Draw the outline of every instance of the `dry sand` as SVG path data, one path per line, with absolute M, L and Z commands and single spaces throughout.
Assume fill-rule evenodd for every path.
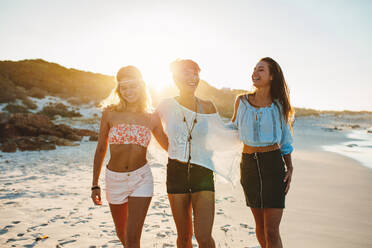
M 91 166 L 77 166 L 67 169 L 62 173 L 47 174 L 40 176 L 37 172 L 20 175 L 15 171 L 1 176 L 0 221 L 0 247 L 122 247 L 115 236 L 114 227 L 107 203 L 102 206 L 94 206 L 90 199 Z M 284 247 L 322 247 L 326 248 L 335 247 L 372 247 L 372 171 L 347 158 L 333 153 L 309 150 L 295 150 L 293 157 L 295 170 L 291 189 L 287 198 L 286 207 L 281 227 L 281 231 Z M 213 233 L 217 247 L 259 247 L 255 236 L 253 219 L 250 210 L 246 207 L 240 184 L 235 187 L 217 180 L 216 187 L 216 212 Z M 153 171 L 155 178 L 155 193 L 145 223 L 142 236 L 142 247 L 175 247 L 176 231 L 165 190 L 165 171 L 162 165 L 154 164 Z M 46 234 L 46 239 L 36 240 Z
M 361 165 L 354 160 L 348 158 L 334 153 L 318 151 L 303 151 L 299 150 L 294 153 L 294 160 L 295 172 L 291 190 L 287 202 L 287 209 L 282 224 L 282 236 L 285 247 L 325 247 L 351 248 L 372 247 L 372 170 Z

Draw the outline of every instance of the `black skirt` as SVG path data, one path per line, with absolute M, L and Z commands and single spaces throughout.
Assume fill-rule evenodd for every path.
M 243 153 L 242 156 L 242 160 L 240 165 L 241 173 L 241 182 L 245 195 L 247 207 L 255 208 L 285 208 L 285 191 L 286 183 L 283 182 L 285 175 L 285 164 L 282 156 L 280 150 L 276 150 L 270 152 L 249 154 Z

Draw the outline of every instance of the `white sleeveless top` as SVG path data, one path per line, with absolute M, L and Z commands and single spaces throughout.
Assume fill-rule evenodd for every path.
M 162 121 L 169 140 L 168 154 L 169 158 L 178 160 L 187 163 L 189 156 L 189 147 L 187 139 L 189 135 L 187 126 L 191 129 L 195 116 L 197 121 L 191 134 L 191 163 L 199 165 L 209 169 L 215 172 L 230 181 L 233 181 L 235 167 L 239 164 L 242 150 L 242 143 L 239 141 L 238 132 L 230 128 L 223 122 L 218 113 L 208 114 L 197 113 L 192 111 L 178 103 L 174 98 L 169 98 L 162 101 L 159 105 L 156 110 Z M 184 118 L 188 124 L 185 123 Z

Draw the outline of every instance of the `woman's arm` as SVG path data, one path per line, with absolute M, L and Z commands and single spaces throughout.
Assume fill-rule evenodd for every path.
M 109 125 L 108 114 L 109 116 L 108 110 L 105 110 L 102 114 L 100 125 L 100 129 L 99 134 L 98 141 L 95 153 L 94 158 L 93 172 L 92 187 L 98 186 L 98 183 L 101 170 L 103 161 L 107 151 L 108 141 Z M 95 204 L 100 205 L 102 204 L 101 199 L 100 189 L 101 188 L 97 187 L 94 189 L 92 189 L 92 196 L 91 194 L 92 199 Z
M 291 155 L 290 153 L 283 156 L 287 170 L 286 173 L 284 180 L 285 183 L 286 181 L 286 186 L 285 193 L 287 194 L 289 190 L 292 176 L 293 172 L 293 167 L 292 162 Z
M 157 112 L 153 113 L 151 118 L 152 126 L 152 132 L 157 141 L 165 151 L 168 151 L 168 144 L 169 146 L 168 138 L 164 131 L 161 120 L 160 119 L 159 114 L 160 113 Z
M 235 101 L 234 107 L 234 111 L 231 121 L 234 122 L 236 118 L 237 114 L 237 112 L 239 105 L 241 97 L 242 96 L 238 96 Z
M 287 194 L 289 190 L 292 176 L 293 172 L 293 167 L 292 163 L 291 154 L 293 150 L 293 139 L 291 129 L 289 123 L 286 122 L 284 117 L 282 116 L 281 120 L 282 124 L 282 137 L 280 143 L 281 148 L 281 152 L 285 162 L 286 170 L 286 174 L 284 180 L 285 183 L 286 181 L 286 186 L 285 193 Z M 281 114 L 281 111 L 278 113 Z

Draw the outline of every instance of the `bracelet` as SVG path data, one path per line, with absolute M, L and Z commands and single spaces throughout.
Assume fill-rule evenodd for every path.
M 100 189 L 101 189 L 99 185 L 94 185 L 96 186 L 92 186 L 91 189 L 91 190 Z

